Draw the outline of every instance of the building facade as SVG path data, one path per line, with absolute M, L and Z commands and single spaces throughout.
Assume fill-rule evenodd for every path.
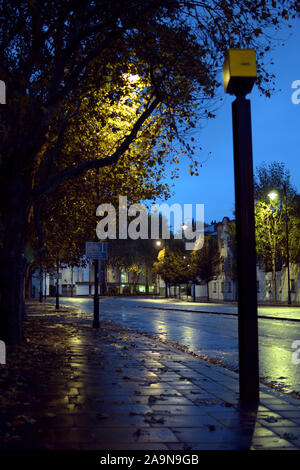
M 200 281 L 196 284 L 192 284 L 181 286 L 170 286 L 168 290 L 168 296 L 184 298 L 188 296 L 199 301 L 207 301 L 207 287 L 209 300 L 219 302 L 233 302 L 237 300 L 237 281 L 233 267 L 235 257 L 231 247 L 229 230 L 233 221 L 225 216 L 221 222 L 215 222 L 205 228 L 205 235 L 216 237 L 220 258 L 220 266 L 219 273 L 208 282 L 208 286 Z M 136 270 L 126 270 L 113 265 L 109 265 L 105 262 L 100 270 L 99 294 L 116 295 L 148 294 L 166 296 L 166 291 L 164 281 L 141 264 Z M 64 267 L 59 271 L 58 288 L 60 296 L 90 296 L 94 294 L 94 267 L 93 262 L 86 262 L 86 267 Z M 36 271 L 31 280 L 31 297 L 39 298 L 41 291 L 43 296 L 55 296 L 57 279 L 52 274 Z M 272 273 L 266 272 L 257 265 L 257 297 L 259 302 L 273 302 Z M 300 304 L 300 264 L 290 263 L 290 292 L 292 304 Z M 276 272 L 277 302 L 287 303 L 288 299 L 288 278 L 287 267 L 283 266 L 281 270 Z
M 237 301 L 237 280 L 232 278 L 232 264 L 234 261 L 234 256 L 230 244 L 229 227 L 232 222 L 228 217 L 224 217 L 222 222 L 212 224 L 205 228 L 206 235 L 217 236 L 219 252 L 221 259 L 220 273 L 209 282 L 209 297 L 211 301 Z M 257 297 L 259 302 L 270 302 L 275 301 L 272 296 L 272 272 L 265 272 L 257 263 Z M 286 266 L 283 266 L 281 270 L 276 272 L 277 302 L 287 303 L 288 299 L 288 271 Z M 291 302 L 294 304 L 300 303 L 300 265 L 290 263 L 290 288 Z M 207 297 L 207 286 L 199 284 L 195 286 L 195 296 L 197 300 L 205 300 Z
M 90 296 L 94 294 L 95 280 L 95 274 L 94 263 L 87 261 L 86 266 L 76 267 L 78 266 L 71 267 L 65 266 L 60 269 L 58 282 L 57 282 L 55 273 L 51 274 L 38 270 L 32 275 L 31 282 L 30 293 L 32 298 L 39 298 L 42 291 L 42 296 L 56 296 L 56 286 L 58 283 L 58 291 L 60 296 Z M 159 278 L 143 265 L 135 271 L 117 267 L 99 262 L 99 294 L 103 293 L 107 295 L 156 294 L 159 292 Z

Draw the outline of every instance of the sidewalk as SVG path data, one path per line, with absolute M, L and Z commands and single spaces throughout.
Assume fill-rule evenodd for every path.
M 64 307 L 56 313 L 53 304 L 31 302 L 27 304 L 28 320 L 25 324 L 27 343 L 14 349 L 8 348 L 6 366 L 0 366 L 1 414 L 0 428 L 1 432 L 0 450 L 10 449 L 121 450 L 198 450 L 283 449 L 294 450 L 300 448 L 300 401 L 274 391 L 265 386 L 261 386 L 261 400 L 257 410 L 245 410 L 239 403 L 237 374 L 221 367 L 207 362 L 130 330 L 111 325 L 102 325 L 100 330 L 93 329 L 90 323 L 78 313 Z

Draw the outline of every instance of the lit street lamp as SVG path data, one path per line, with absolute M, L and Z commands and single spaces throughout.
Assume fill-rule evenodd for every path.
M 269 193 L 268 196 L 271 200 L 275 200 L 278 196 L 277 192 L 273 191 Z

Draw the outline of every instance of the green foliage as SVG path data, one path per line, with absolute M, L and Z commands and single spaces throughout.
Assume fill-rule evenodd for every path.
M 299 250 L 300 232 L 299 225 L 300 221 L 299 214 L 299 197 L 296 192 L 290 181 L 290 173 L 285 167 L 284 163 L 273 162 L 268 166 L 262 164 L 257 170 L 255 182 L 256 197 L 255 206 L 256 238 L 256 247 L 258 260 L 263 268 L 267 271 L 272 271 L 273 300 L 277 299 L 276 283 L 276 271 L 280 270 L 283 264 L 287 265 L 288 262 L 297 262 L 299 259 Z M 275 194 L 272 200 L 269 195 L 272 190 Z
M 154 263 L 153 268 L 154 272 L 160 276 L 164 280 L 166 284 L 171 285 L 177 285 L 185 283 L 190 280 L 189 267 L 189 257 L 187 253 L 184 248 L 184 244 L 182 240 L 177 239 L 171 239 L 169 240 L 165 240 L 165 246 L 159 253 L 157 258 L 157 262 Z

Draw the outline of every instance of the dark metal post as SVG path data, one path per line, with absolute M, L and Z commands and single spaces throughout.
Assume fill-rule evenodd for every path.
M 99 319 L 99 266 L 98 259 L 95 259 L 94 262 L 94 314 L 93 327 L 95 328 L 99 328 L 100 324 Z
M 291 296 L 290 281 L 289 254 L 289 245 L 288 226 L 288 222 L 287 203 L 287 198 L 286 183 L 284 183 L 284 187 L 285 205 L 285 211 L 286 239 L 286 244 L 287 260 L 287 264 L 288 284 L 288 304 L 291 305 Z
M 57 277 L 56 282 L 56 310 L 59 310 L 59 280 Z
M 246 99 L 244 95 L 239 95 L 232 104 L 233 124 L 234 157 L 235 189 L 236 228 L 237 244 L 238 278 L 238 321 L 239 343 L 239 366 L 240 388 L 240 399 L 249 402 L 257 403 L 259 399 L 259 374 L 258 341 L 257 300 L 255 231 L 254 208 L 253 172 L 252 151 L 251 118 L 250 100 Z
M 56 271 L 56 310 L 59 310 L 59 263 L 57 259 L 56 268 L 57 268 Z
M 106 264 L 104 258 L 103 260 L 99 260 L 100 266 L 100 294 L 102 297 L 106 295 L 106 289 L 107 291 L 106 284 Z
M 73 287 L 74 275 L 73 271 L 74 267 L 72 264 L 71 277 L 71 297 L 73 297 Z
M 42 304 L 42 299 L 43 295 L 42 290 L 43 289 L 42 282 L 43 279 L 42 268 L 40 268 L 39 281 L 40 279 L 40 287 L 39 291 L 40 289 L 39 296 L 39 300 Z
M 44 292 L 44 297 L 46 300 L 47 296 L 47 271 L 45 271 L 45 277 Z

